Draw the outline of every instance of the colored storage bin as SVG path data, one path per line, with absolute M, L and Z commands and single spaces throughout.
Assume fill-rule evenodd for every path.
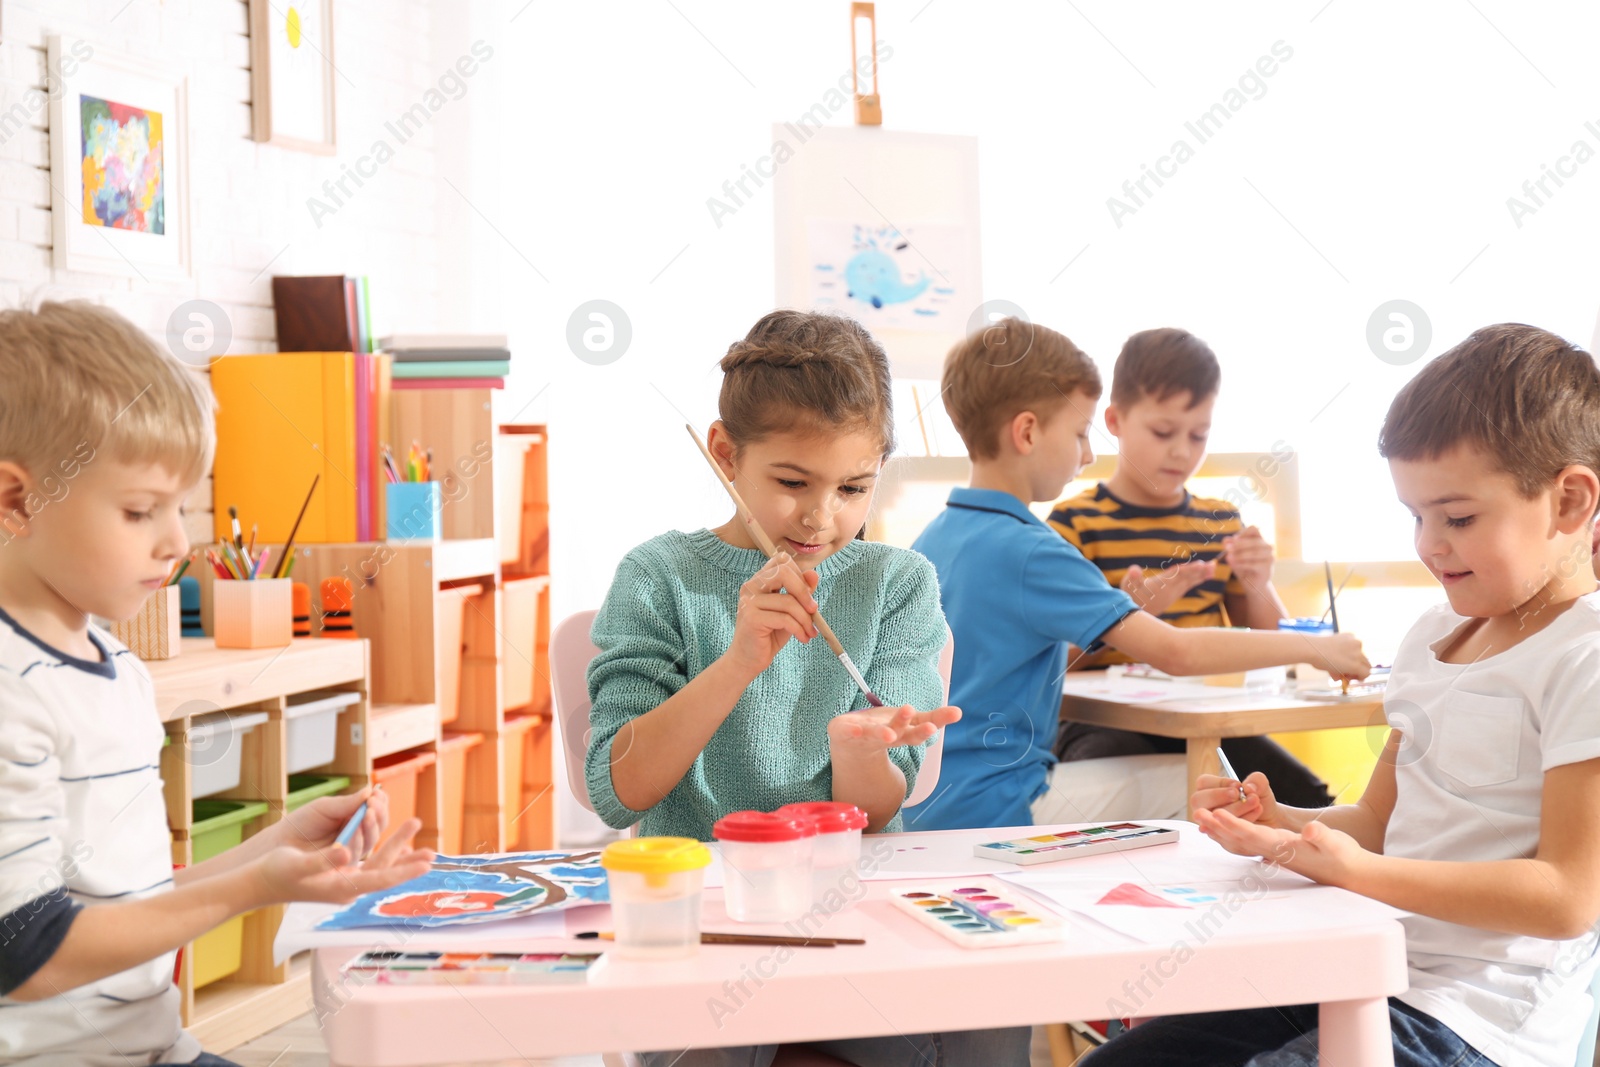
M 442 796 L 442 818 L 439 840 L 439 852 L 450 855 L 458 855 L 462 852 L 466 791 L 466 765 L 469 752 L 484 741 L 484 735 L 480 733 L 454 733 L 446 732 L 438 745 L 438 755 Z
M 335 758 L 339 714 L 343 709 L 360 702 L 360 693 L 336 691 L 307 693 L 291 697 L 285 709 L 287 743 L 286 768 L 288 773 L 295 774 L 328 764 Z
M 501 587 L 502 607 L 501 654 L 503 707 L 507 709 L 523 708 L 533 702 L 540 593 L 549 580 L 545 578 L 505 579 Z
M 268 720 L 267 712 L 236 713 L 222 712 L 194 718 L 189 730 L 190 742 L 188 758 L 191 765 L 192 797 L 204 797 L 236 788 L 241 784 L 241 764 L 245 735 Z
M 198 864 L 240 844 L 243 840 L 245 824 L 268 813 L 268 805 L 264 801 L 202 800 L 193 801 L 191 839 L 194 863 Z M 194 940 L 192 962 L 193 985 L 196 989 L 236 973 L 242 965 L 242 947 L 245 916 L 237 916 Z
M 504 747 L 505 773 L 502 781 L 504 794 L 502 805 L 505 844 L 508 850 L 519 850 L 526 839 L 524 822 L 532 813 L 523 811 L 532 798 L 524 799 L 524 776 L 530 745 L 530 731 L 545 722 L 540 715 L 506 716 L 501 732 Z
M 350 779 L 346 776 L 335 776 L 295 774 L 288 777 L 288 793 L 286 801 L 286 811 L 292 812 L 320 797 L 339 794 L 349 787 Z
M 373 782 L 383 787 L 389 798 L 389 824 L 379 844 L 386 840 L 405 820 L 418 815 L 418 780 L 423 771 L 434 764 L 439 757 L 433 750 L 411 750 L 390 755 L 373 761 Z M 430 820 L 424 815 L 423 820 L 425 826 Z
M 482 586 L 475 584 L 438 590 L 435 595 L 434 626 L 439 712 L 440 723 L 453 722 L 459 716 L 465 615 L 467 598 L 482 593 Z

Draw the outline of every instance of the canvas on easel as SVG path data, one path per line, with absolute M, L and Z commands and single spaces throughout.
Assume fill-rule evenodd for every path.
M 773 177 L 777 305 L 839 312 L 861 321 L 885 347 L 897 378 L 938 379 L 947 349 L 969 331 L 969 321 L 982 304 L 976 137 L 891 131 L 876 126 L 826 127 L 801 122 L 774 126 L 775 158 L 783 158 Z

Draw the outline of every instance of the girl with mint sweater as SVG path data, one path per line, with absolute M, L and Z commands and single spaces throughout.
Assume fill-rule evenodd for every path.
M 780 551 L 769 561 L 737 515 L 715 529 L 661 534 L 626 554 L 591 632 L 599 652 L 587 673 L 592 706 L 585 779 L 594 808 L 611 827 L 638 825 L 641 833 L 710 839 L 713 821 L 729 812 L 817 800 L 846 801 L 867 812 L 869 831 L 900 830 L 900 808 L 914 786 L 927 739 L 961 715 L 955 707 L 939 707 L 943 687 L 935 663 L 946 636 L 935 574 L 929 562 L 911 551 L 858 540 L 884 460 L 894 449 L 888 362 L 881 348 L 860 325 L 844 317 L 778 310 L 762 318 L 724 357 L 718 419 L 707 434 L 707 447 Z M 1027 1064 L 1028 1027 L 1003 1030 L 851 1039 L 816 1046 L 861 1066 L 1006 1067 Z M 771 1064 L 777 1046 L 644 1053 L 645 1063 L 689 1067 Z M 874 692 L 899 705 L 872 709 L 817 633 L 810 615 L 821 610 Z

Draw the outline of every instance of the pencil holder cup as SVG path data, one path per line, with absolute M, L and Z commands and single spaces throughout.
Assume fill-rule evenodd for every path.
M 309 587 L 303 583 L 296 582 L 292 583 L 292 605 L 293 637 L 312 637 L 311 594 Z
M 441 487 L 438 481 L 398 482 L 386 485 L 387 513 L 387 538 L 391 541 L 439 541 L 442 535 L 441 513 L 442 505 Z
M 179 654 L 181 631 L 181 591 L 177 585 L 166 585 L 157 589 L 144 603 L 136 614 L 129 619 L 114 623 L 111 628 L 112 634 L 126 645 L 140 659 L 149 661 L 171 658 Z
M 281 579 L 219 580 L 213 584 L 213 635 L 217 647 L 246 649 L 288 646 L 292 638 L 292 581 Z
M 676 959 L 694 955 L 698 952 L 700 908 L 705 869 L 712 858 L 706 845 L 689 838 L 665 837 L 639 837 L 610 843 L 602 853 L 601 863 L 607 874 L 617 956 L 627 959 Z
M 1333 686 L 1330 676 L 1326 669 L 1313 663 L 1301 662 L 1294 665 L 1295 675 L 1295 689 L 1326 688 Z M 1332 624 L 1316 618 L 1302 617 L 1302 618 L 1279 619 L 1279 631 L 1300 633 L 1312 636 L 1335 633 Z
M 179 579 L 181 618 L 181 635 L 187 637 L 206 637 L 202 621 L 202 605 L 200 584 L 197 578 L 190 576 L 184 576 Z

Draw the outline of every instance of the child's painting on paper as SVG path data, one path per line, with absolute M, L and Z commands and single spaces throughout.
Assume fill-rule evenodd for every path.
M 378 926 L 401 926 L 413 929 L 489 922 L 589 904 L 601 904 L 609 902 L 605 873 L 599 864 L 600 852 L 534 852 L 437 857 L 428 874 L 383 891 L 365 895 L 317 923 L 316 930 L 333 930 Z
M 932 331 L 961 330 L 960 320 L 974 302 L 970 292 L 962 228 L 957 226 L 930 224 L 904 227 L 829 219 L 811 219 L 808 224 L 811 305 L 818 310 L 837 310 L 849 315 L 868 327 Z

